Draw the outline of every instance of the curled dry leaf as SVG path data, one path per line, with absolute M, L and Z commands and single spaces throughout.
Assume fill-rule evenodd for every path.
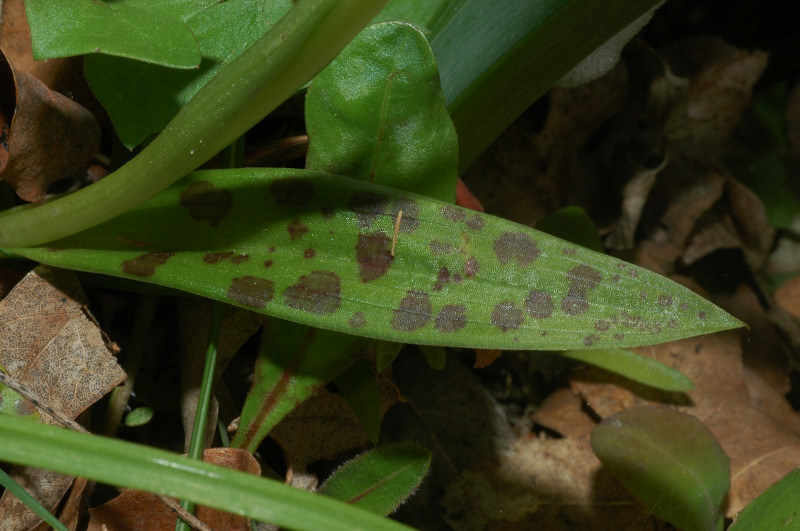
M 136 531 L 167 530 L 175 528 L 176 516 L 156 495 L 148 492 L 126 489 L 119 496 L 100 506 L 90 509 L 90 520 L 87 531 L 111 531 L 115 530 Z M 261 470 L 259 464 L 249 452 L 240 449 L 224 448 L 210 448 L 203 451 L 203 461 L 260 476 Z M 213 530 L 250 531 L 250 524 L 247 518 L 204 507 L 196 507 L 195 515 Z
M 98 151 L 100 142 L 100 129 L 91 113 L 80 105 L 59 93 L 50 90 L 37 79 L 14 70 L 4 54 L 0 66 L 0 93 L 4 96 L 0 102 L 0 177 L 12 186 L 19 197 L 26 201 L 37 201 L 43 198 L 52 183 L 74 174 L 87 165 L 91 157 Z
M 85 313 L 85 297 L 75 277 L 70 273 L 39 266 L 23 278 L 0 304 L 0 362 L 7 370 L 8 374 L 56 409 L 73 419 L 125 378 L 124 373 L 109 350 L 98 327 Z M 47 507 L 53 509 L 71 483 L 71 478 L 46 471 L 40 471 L 24 467 L 16 467 L 12 472 L 12 476 Z M 6 493 L 0 501 L 3 529 L 26 529 L 40 520 L 16 498 Z M 44 422 L 52 422 L 50 416 L 40 410 Z

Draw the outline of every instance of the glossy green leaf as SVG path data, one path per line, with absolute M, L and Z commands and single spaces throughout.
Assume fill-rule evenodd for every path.
M 390 341 L 479 348 L 546 349 L 622 348 L 657 343 L 741 326 L 740 322 L 698 295 L 656 274 L 511 222 L 427 198 L 337 176 L 292 169 L 243 169 L 194 172 L 149 202 L 98 227 L 43 247 L 10 249 L 17 254 L 54 266 L 121 276 L 173 287 L 292 321 Z M 399 209 L 404 210 L 392 257 L 393 235 Z
M 681 392 L 691 390 L 694 386 L 688 378 L 678 371 L 660 362 L 625 349 L 604 349 L 602 350 L 580 351 L 564 351 L 561 355 L 575 360 L 590 364 L 615 373 L 635 381 L 652 387 L 669 391 Z
M 389 21 L 400 21 L 409 23 L 415 26 L 427 36 L 430 32 L 429 28 L 431 22 L 445 5 L 451 3 L 450 0 L 390 0 L 385 7 L 373 21 L 373 23 Z
M 368 27 L 357 36 L 330 65 L 315 78 L 306 96 L 306 124 L 310 140 L 306 168 L 349 176 L 450 201 L 455 199 L 458 157 L 456 133 L 445 107 L 434 56 L 424 36 L 414 27 L 404 23 L 388 22 Z
M 311 397 L 315 390 L 333 379 L 347 367 L 353 355 L 364 342 L 363 338 L 280 321 L 270 321 L 265 324 L 265 336 L 254 371 L 254 381 L 241 412 L 239 426 L 231 446 L 254 452 L 273 427 L 299 404 Z
M 722 529 L 723 520 L 721 505 L 730 485 L 730 467 L 728 459 L 718 442 L 704 424 L 694 417 L 670 408 L 648 406 L 629 409 L 604 419 L 594 430 L 591 437 L 592 449 L 606 468 L 654 514 L 687 531 L 716 531 Z
M 159 449 L 88 434 L 73 432 L 57 427 L 0 415 L 0 431 L 3 435 L 3 443 L 0 447 L 0 461 L 53 470 L 64 474 L 84 477 L 103 483 L 148 491 L 190 500 L 199 504 L 300 531 L 409 531 L 409 527 L 360 509 L 268 479 L 195 460 Z
M 401 504 L 417 489 L 426 474 L 431 462 L 431 453 L 426 448 L 410 443 L 399 443 L 391 445 L 379 447 L 355 459 L 336 470 L 320 489 L 321 494 L 352 504 L 366 510 L 383 515 L 389 514 Z
M 767 530 L 796 531 L 800 530 L 800 517 L 798 513 L 800 486 L 800 468 L 796 468 L 770 487 L 760 495 L 735 517 L 735 521 L 728 531 L 758 531 Z
M 87 80 L 93 92 L 109 114 L 117 134 L 126 147 L 133 148 L 150 135 L 161 131 L 175 115 L 219 70 L 239 56 L 291 8 L 291 0 L 266 1 L 262 0 L 228 0 L 224 2 L 213 0 L 208 8 L 198 11 L 190 2 L 175 7 L 193 34 L 202 56 L 202 61 L 198 59 L 199 67 L 191 70 L 177 70 L 122 57 L 106 55 L 92 55 L 85 58 L 85 68 Z
M 374 372 L 370 363 L 367 359 L 363 358 L 357 360 L 350 365 L 345 370 L 335 381 L 338 390 L 347 401 L 373 444 L 377 444 L 380 433 L 381 416 L 379 391 Z
M 585 57 L 634 20 L 656 5 L 660 0 L 551 0 L 547 1 L 513 0 L 454 0 L 432 23 L 433 37 L 431 44 L 437 59 L 448 107 L 459 135 L 460 169 L 465 171 L 489 145 L 526 109 Z
M 217 2 L 217 0 L 176 0 L 157 2 L 142 0 L 109 1 L 87 0 L 68 0 L 55 2 L 48 0 L 29 0 L 24 3 L 30 27 L 34 58 L 38 60 L 95 53 L 100 53 L 135 59 L 174 68 L 195 68 L 200 62 L 201 56 L 197 40 L 185 22 L 186 13 L 195 13 Z

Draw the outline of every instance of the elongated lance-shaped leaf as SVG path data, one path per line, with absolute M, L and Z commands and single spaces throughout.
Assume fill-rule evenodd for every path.
M 696 294 L 660 276 L 624 262 L 576 246 L 518 224 L 427 198 L 343 177 L 292 169 L 238 169 L 194 172 L 146 204 L 107 223 L 45 247 L 11 249 L 15 253 L 51 265 L 132 278 L 173 287 L 288 320 L 369 337 L 422 344 L 509 349 L 580 349 L 648 345 L 741 326 L 740 322 Z
M 320 489 L 320 493 L 382 515 L 388 514 L 399 506 L 417 489 L 428 470 L 431 460 L 431 452 L 425 448 L 409 443 L 398 443 L 391 445 L 379 447 L 351 461 L 335 471 Z

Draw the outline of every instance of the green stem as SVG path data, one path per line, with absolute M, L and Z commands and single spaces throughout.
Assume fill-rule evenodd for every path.
M 326 65 L 380 10 L 386 0 L 300 0 L 272 29 L 204 86 L 173 119 L 159 136 L 137 156 L 103 180 L 77 192 L 39 205 L 12 209 L 0 214 L 0 248 L 31 247 L 71 235 L 106 221 L 146 201 L 230 144 L 289 97 Z

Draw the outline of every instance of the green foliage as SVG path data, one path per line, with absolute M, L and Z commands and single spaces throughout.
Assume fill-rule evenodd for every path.
M 41 60 L 52 58 L 97 53 L 108 54 L 175 68 L 195 68 L 200 63 L 201 55 L 197 40 L 185 21 L 192 14 L 214 4 L 218 0 L 174 0 L 167 2 L 152 2 L 145 0 L 128 0 L 115 2 L 88 0 L 74 0 L 63 2 L 52 2 L 48 0 L 31 0 L 24 3 L 30 27 L 34 59 Z
M 132 410 L 125 417 L 124 422 L 127 427 L 137 427 L 142 426 L 150 422 L 154 414 L 154 410 L 150 407 L 142 406 Z
M 800 530 L 800 518 L 798 518 L 798 494 L 800 490 L 800 469 L 796 468 L 770 487 L 760 495 L 735 517 L 735 521 L 728 531 L 755 531 L 768 530 L 795 531 Z
M 409 443 L 401 443 L 379 447 L 351 461 L 335 471 L 320 489 L 321 494 L 343 501 L 377 514 L 386 515 L 393 511 L 409 497 L 421 483 L 430 465 L 431 453 L 425 448 Z
M 228 0 L 222 3 L 213 0 L 201 10 L 197 10 L 197 1 L 174 5 L 171 13 L 180 17 L 193 35 L 202 57 L 193 70 L 177 70 L 131 58 L 100 54 L 88 55 L 85 60 L 86 78 L 94 94 L 109 114 L 117 134 L 126 147 L 133 148 L 150 135 L 161 131 L 182 107 L 212 78 L 224 67 L 238 57 L 279 20 L 290 8 L 291 0 L 268 1 L 258 0 Z
M 637 354 L 629 350 L 619 349 L 604 349 L 602 350 L 576 351 L 564 351 L 561 355 L 572 359 L 593 365 L 626 377 L 632 380 L 652 387 L 669 391 L 680 392 L 691 390 L 693 386 L 692 382 L 680 372 L 658 361 Z
M 352 507 L 329 498 L 291 487 L 280 482 L 225 468 L 146 446 L 66 430 L 5 415 L 0 415 L 0 431 L 3 435 L 2 457 L 4 461 L 57 471 L 64 474 L 81 476 L 103 483 L 155 492 L 192 501 L 199 505 L 215 508 L 301 531 L 317 531 L 321 529 L 336 531 L 408 531 L 408 527 L 356 507 Z
M 308 168 L 352 177 L 448 201 L 454 201 L 458 159 L 456 131 L 445 108 L 434 57 L 424 36 L 417 30 L 406 24 L 388 22 L 368 27 L 313 81 L 306 98 L 306 123 L 309 136 Z
M 359 421 L 373 444 L 377 444 L 380 435 L 381 413 L 379 391 L 374 372 L 370 363 L 367 359 L 362 358 L 357 360 L 348 367 L 335 381 L 337 388 L 353 409 Z
M 427 198 L 350 179 L 304 170 L 278 169 L 196 171 L 149 202 L 98 227 L 43 247 L 10 249 L 18 254 L 53 266 L 133 278 L 186 291 L 270 315 L 318 327 L 392 341 L 434 345 L 511 349 L 550 349 L 621 348 L 651 344 L 740 326 L 740 322 L 693 292 L 659 275 L 514 223 Z M 404 212 L 398 231 L 395 256 L 391 255 L 394 228 L 401 208 Z
M 721 505 L 730 485 L 730 467 L 728 459 L 718 442 L 701 421 L 687 414 L 664 407 L 639 407 L 626 410 L 606 418 L 593 431 L 591 439 L 592 449 L 606 468 L 654 514 L 687 531 L 708 531 L 721 530 L 723 525 Z

